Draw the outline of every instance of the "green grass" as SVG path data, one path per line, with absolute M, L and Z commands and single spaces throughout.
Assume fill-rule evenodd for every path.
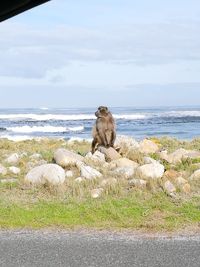
M 42 187 L 23 189 L 24 183 L 24 177 L 27 172 L 27 164 L 31 161 L 29 156 L 35 153 L 40 153 L 43 159 L 49 163 L 53 161 L 53 154 L 56 149 L 61 147 L 72 150 L 84 156 L 90 149 L 90 144 L 87 142 L 75 142 L 70 144 L 63 140 L 57 140 L 45 139 L 41 141 L 32 140 L 21 142 L 16 142 L 0 139 L 0 163 L 7 166 L 4 160 L 7 155 L 16 152 L 20 154 L 26 152 L 27 156 L 22 157 L 19 162 L 18 166 L 21 170 L 20 174 L 16 176 L 8 172 L 6 176 L 1 175 L 0 179 L 14 177 L 18 178 L 19 182 L 11 184 L 0 184 L 0 228 L 10 229 L 23 228 L 32 228 L 37 229 L 49 227 L 64 228 L 114 229 L 126 229 L 150 231 L 174 231 L 185 228 L 190 227 L 198 228 L 200 221 L 200 197 L 195 197 L 199 192 L 200 185 L 198 180 L 191 183 L 192 191 L 191 195 L 179 195 L 179 200 L 174 200 L 162 193 L 158 193 L 158 190 L 141 190 L 137 188 L 129 188 L 127 180 L 117 177 L 117 184 L 106 188 L 100 199 L 90 199 L 90 190 L 100 187 L 101 180 L 89 181 L 78 184 L 74 182 L 74 178 L 68 179 L 64 185 L 60 188 L 44 186 Z M 196 139 L 190 142 L 180 141 L 169 138 L 161 138 L 157 140 L 161 148 L 166 148 L 170 152 L 174 151 L 179 148 L 200 150 L 200 139 Z M 166 169 L 174 169 L 178 171 L 187 171 L 189 176 L 197 167 L 194 163 L 200 163 L 199 159 L 193 160 L 185 160 L 173 167 L 165 161 L 161 161 L 165 166 Z M 129 158 L 142 164 L 143 160 L 143 155 L 137 151 L 126 153 Z M 111 173 L 101 166 L 93 166 L 102 172 L 104 178 L 113 178 Z M 159 160 L 159 155 L 155 153 L 151 155 L 154 159 Z
M 171 231 L 186 227 L 195 225 L 200 222 L 200 198 L 195 198 L 192 200 L 181 203 L 172 201 L 171 199 L 162 194 L 157 194 L 152 196 L 147 195 L 145 200 L 142 196 L 136 195 L 132 195 L 128 197 L 121 198 L 105 197 L 106 198 L 96 200 L 88 198 L 83 201 L 78 201 L 74 199 L 64 200 L 55 200 L 50 201 L 40 200 L 35 203 L 24 204 L 11 202 L 9 203 L 4 200 L 0 200 L 0 227 L 3 228 L 24 228 L 23 227 L 36 229 L 50 227 L 68 228 L 111 229 L 126 229 L 158 231 Z

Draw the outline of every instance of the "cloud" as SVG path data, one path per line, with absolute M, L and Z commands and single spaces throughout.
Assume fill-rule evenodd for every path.
M 76 61 L 88 64 L 88 62 L 109 63 L 112 65 L 136 65 L 140 66 L 153 65 L 160 65 L 172 63 L 180 61 L 200 61 L 200 21 L 194 22 L 171 22 L 147 24 L 137 23 L 131 23 L 124 25 L 109 26 L 105 29 L 95 29 L 83 27 L 62 25 L 55 25 L 50 29 L 43 27 L 20 24 L 15 22 L 2 24 L 0 28 L 0 62 L 3 62 L 0 67 L 0 76 L 9 76 L 31 78 L 41 78 L 46 76 L 51 71 L 62 69 Z M 60 80 L 61 77 L 54 78 L 55 81 Z

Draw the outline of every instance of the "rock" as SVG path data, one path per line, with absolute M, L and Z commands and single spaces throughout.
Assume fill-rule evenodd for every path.
M 136 172 L 136 176 L 139 178 L 144 179 L 158 179 L 162 177 L 164 173 L 164 166 L 162 164 L 158 163 L 154 163 L 150 164 L 146 164 L 141 166 L 137 168 Z
M 142 179 L 132 179 L 129 181 L 129 185 L 132 186 L 134 186 L 142 188 L 146 188 L 147 184 L 147 181 L 146 181 Z
M 120 148 L 120 152 L 125 153 L 127 153 L 127 151 L 138 150 L 139 146 L 139 143 L 134 139 L 128 136 L 126 136 L 120 135 L 122 136 L 117 136 L 115 143 L 115 147 L 119 147 Z
M 65 172 L 65 177 L 70 178 L 74 176 L 74 175 L 73 171 L 69 170 Z
M 99 198 L 101 195 L 103 191 L 103 188 L 97 188 L 99 189 L 95 189 L 91 190 L 91 197 L 94 198 Z
M 166 154 L 164 159 L 168 162 L 172 164 L 176 164 L 181 162 L 183 158 L 184 158 L 188 157 L 186 156 L 188 152 L 188 151 L 182 148 L 179 149 L 172 153 L 167 155 L 168 154 Z
M 174 185 L 168 180 L 164 183 L 164 189 L 166 192 L 166 193 L 170 195 L 171 193 L 175 193 L 176 191 L 176 189 Z
M 168 154 L 167 150 L 164 150 L 158 153 L 159 157 L 163 160 L 168 161 Z
M 17 175 L 18 174 L 19 174 L 21 170 L 19 170 L 21 169 L 13 166 L 8 168 L 11 173 L 12 171 L 12 173 Z
M 200 158 L 200 152 L 198 151 L 188 151 L 188 152 L 185 156 L 188 158 L 192 159 L 196 159 Z
M 74 181 L 78 183 L 80 183 L 84 181 L 86 179 L 82 177 L 77 177 Z
M 104 154 L 107 161 L 110 161 L 115 160 L 121 158 L 121 156 L 114 148 L 110 147 L 111 148 L 106 148 L 102 146 L 100 146 L 98 147 L 98 151 L 99 151 Z
M 65 172 L 63 168 L 56 164 L 47 164 L 39 166 L 38 166 L 29 171 L 25 178 L 25 181 L 34 184 L 44 184 L 47 182 L 48 182 L 53 185 L 56 185 L 64 183 L 65 179 Z
M 155 153 L 159 151 L 159 146 L 157 144 L 150 140 L 146 139 L 144 139 L 144 140 L 140 142 L 139 147 L 139 151 L 142 153 L 146 154 Z
M 182 185 L 181 190 L 183 192 L 187 194 L 191 192 L 191 189 L 190 184 L 186 183 Z
M 189 180 L 200 180 L 200 169 L 198 170 L 196 170 L 189 178 Z
M 102 174 L 100 172 L 93 168 L 92 167 L 83 165 L 83 166 L 80 167 L 81 175 L 83 177 L 90 180 L 97 178 L 103 177 L 102 176 Z
M 31 170 L 33 168 L 37 166 L 40 166 L 48 163 L 48 162 L 44 160 L 40 160 L 40 161 L 33 162 L 29 162 L 26 164 L 26 168 L 27 170 Z
M 18 154 L 16 153 L 14 153 L 10 155 L 5 161 L 9 164 L 13 164 L 14 165 L 18 164 L 20 158 Z
M 177 177 L 175 181 L 178 186 L 179 186 L 183 185 L 187 183 L 187 180 L 180 176 L 181 177 Z
M 90 151 L 85 157 L 87 159 L 89 159 L 97 163 L 105 163 L 105 155 L 99 151 L 98 150 L 94 152 L 96 153 L 92 154 Z
M 119 175 L 122 177 L 120 178 L 125 178 L 127 179 L 133 176 L 135 173 L 136 168 L 132 167 L 119 167 L 115 169 L 114 172 L 115 175 Z
M 139 164 L 133 161 L 126 158 L 120 158 L 116 160 L 114 160 L 110 163 L 109 164 L 109 168 L 112 169 L 119 167 L 123 167 L 121 168 L 126 167 L 136 168 L 140 165 Z
M 174 180 L 180 176 L 180 173 L 176 171 L 171 169 L 172 170 L 168 170 L 164 173 L 165 177 L 167 177 L 169 179 L 173 179 Z
M 103 179 L 101 183 L 100 182 L 100 186 L 104 187 L 107 186 L 112 186 L 116 184 L 117 184 L 117 179 L 115 178 L 110 178 L 106 179 Z
M 7 174 L 7 170 L 4 166 L 0 164 L 0 174 L 2 175 L 6 175 Z
M 159 163 L 159 162 L 150 157 L 144 157 L 144 164 L 158 163 Z
M 35 160 L 42 159 L 42 155 L 38 153 L 35 153 L 31 155 L 30 158 L 30 159 Z
M 67 150 L 63 148 L 60 148 L 56 150 L 54 154 L 54 159 L 57 164 L 63 167 L 67 167 L 72 165 L 76 165 L 77 162 L 80 162 L 84 160 L 84 158 L 82 156 L 75 153 L 71 151 Z
M 17 183 L 18 181 L 18 179 L 12 178 L 8 178 L 6 179 L 0 179 L 0 183 L 6 184 L 7 183 Z

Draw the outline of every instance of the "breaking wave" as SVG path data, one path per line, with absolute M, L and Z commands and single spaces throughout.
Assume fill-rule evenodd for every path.
M 84 126 L 66 127 L 47 126 L 28 126 L 27 126 L 23 126 L 19 127 L 11 127 L 7 128 L 7 130 L 12 132 L 19 133 L 31 133 L 38 132 L 51 133 L 68 132 L 80 132 L 84 130 Z

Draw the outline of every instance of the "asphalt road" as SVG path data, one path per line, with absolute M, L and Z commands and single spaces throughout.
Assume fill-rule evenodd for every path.
M 191 238 L 181 237 L 175 237 L 171 238 L 161 237 L 142 237 L 129 234 L 109 233 L 87 232 L 42 232 L 20 231 L 18 232 L 4 231 L 0 233 L 0 267 L 7 267 L 13 266 L 28 267 L 28 266 L 47 267 L 67 266 L 74 267 L 93 267 L 100 266 L 107 267 L 111 266 L 116 267 L 135 267 L 158 267 L 168 266 L 173 267 L 200 267 L 200 236 L 190 237 Z

